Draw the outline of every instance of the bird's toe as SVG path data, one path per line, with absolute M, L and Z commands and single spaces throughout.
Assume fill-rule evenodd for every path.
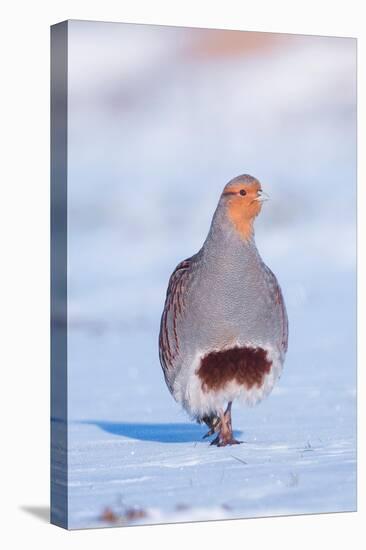
M 219 434 L 217 437 L 210 442 L 210 446 L 221 446 L 220 443 L 220 439 Z

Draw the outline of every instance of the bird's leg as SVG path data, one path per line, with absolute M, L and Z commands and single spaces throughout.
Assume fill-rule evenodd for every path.
M 228 404 L 224 414 L 226 421 L 231 432 L 232 434 L 232 419 L 231 414 L 232 402 L 231 400 Z
M 211 414 L 213 415 L 203 417 L 202 419 L 210 429 L 209 430 L 203 437 L 203 439 L 204 439 L 220 431 L 221 425 L 221 421 L 220 416 L 219 416 L 215 414 Z M 224 414 L 229 418 L 230 426 L 231 428 L 231 408 L 232 402 L 229 402 L 226 410 Z
M 230 439 L 228 444 L 239 444 L 243 442 L 241 441 L 236 440 L 233 436 L 232 423 L 232 418 L 231 414 L 232 402 L 230 401 L 224 414 L 228 428 L 229 433 L 230 435 Z
M 220 410 L 220 428 L 218 436 L 211 442 L 211 445 L 223 446 L 237 444 L 242 443 L 233 437 L 232 426 L 231 412 L 232 402 L 229 402 L 226 411 Z

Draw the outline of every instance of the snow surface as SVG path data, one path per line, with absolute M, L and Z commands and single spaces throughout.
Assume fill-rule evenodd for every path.
M 118 524 L 147 523 L 356 510 L 356 283 L 355 274 L 356 226 L 355 123 L 355 41 L 348 39 L 289 37 L 271 50 L 211 59 L 191 57 L 189 46 L 201 31 L 72 22 L 69 35 L 69 199 L 68 408 L 69 527 L 74 528 Z M 290 329 L 289 350 L 282 378 L 269 398 L 254 408 L 233 407 L 233 421 L 241 446 L 214 448 L 203 438 L 204 428 L 191 422 L 171 397 L 164 382 L 159 363 L 157 345 L 160 316 L 169 275 L 178 262 L 196 252 L 204 240 L 222 185 L 241 172 L 257 176 L 271 197 L 256 224 L 256 240 L 260 252 L 281 283 L 288 310 Z M 101 519 L 105 508 L 112 510 L 118 521 L 112 524 Z
M 353 366 L 344 362 L 344 354 L 321 349 L 319 341 L 310 346 L 293 343 L 283 378 L 270 397 L 259 406 L 248 409 L 234 408 L 234 426 L 243 445 L 223 448 L 212 447 L 201 439 L 206 430 L 188 420 L 175 404 L 165 388 L 155 356 L 156 342 L 150 331 L 121 335 L 117 330 L 114 334 L 86 335 L 81 332 L 72 335 L 71 349 L 80 348 L 83 352 L 73 359 L 71 380 L 69 396 L 72 414 L 69 426 L 69 506 L 70 528 L 102 525 L 98 518 L 105 507 L 110 507 L 122 516 L 125 510 L 136 507 L 149 512 L 143 523 L 307 513 L 355 510 L 356 457 L 355 452 L 355 383 Z M 345 339 L 339 331 L 340 344 Z M 136 353 L 143 346 L 144 354 Z

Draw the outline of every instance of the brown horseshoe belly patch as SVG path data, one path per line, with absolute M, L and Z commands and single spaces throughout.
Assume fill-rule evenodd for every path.
M 219 390 L 224 388 L 226 384 L 232 381 L 249 389 L 254 386 L 261 387 L 263 383 L 264 376 L 270 372 L 272 363 L 267 356 L 267 351 L 260 347 L 233 347 L 233 348 L 221 351 L 213 351 L 204 356 L 201 360 L 200 366 L 196 372 L 201 381 L 203 391 Z

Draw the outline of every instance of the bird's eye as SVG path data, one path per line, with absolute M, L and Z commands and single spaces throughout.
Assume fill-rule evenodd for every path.
M 239 191 L 240 195 L 245 196 L 246 194 L 246 190 L 244 189 L 242 189 Z

